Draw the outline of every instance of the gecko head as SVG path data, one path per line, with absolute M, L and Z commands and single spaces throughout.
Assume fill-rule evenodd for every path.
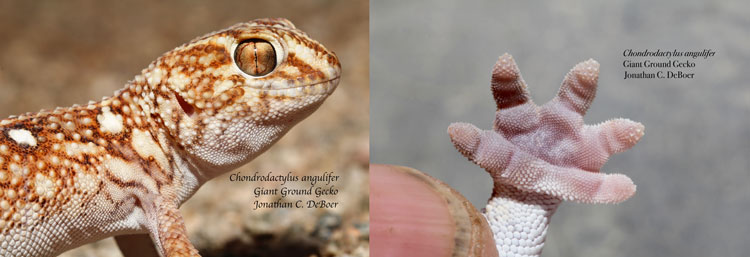
M 268 148 L 294 125 L 312 113 L 335 89 L 340 79 L 341 67 L 336 55 L 295 27 L 290 21 L 283 19 L 261 19 L 239 24 L 198 38 L 165 54 L 144 71 L 142 80 L 157 91 L 166 92 L 163 102 L 156 101 L 161 123 L 180 146 L 187 151 L 200 169 L 212 173 L 225 172 L 247 162 Z

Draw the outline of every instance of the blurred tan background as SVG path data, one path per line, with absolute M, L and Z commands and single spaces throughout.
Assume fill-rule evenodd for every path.
M 163 53 L 196 37 L 237 23 L 263 17 L 285 17 L 338 55 L 343 67 L 342 80 L 338 88 L 317 112 L 291 130 L 281 141 L 260 157 L 238 170 L 244 173 L 293 171 L 300 175 L 318 175 L 325 171 L 333 171 L 342 176 L 338 201 L 341 207 L 329 210 L 295 210 L 251 211 L 252 187 L 261 185 L 229 182 L 228 173 L 206 184 L 181 208 L 192 241 L 204 256 L 366 256 L 368 252 L 368 194 L 367 190 L 369 77 L 368 1 L 158 1 L 20 1 L 0 0 L 0 117 L 96 100 L 111 94 Z M 111 238 L 67 252 L 64 256 L 121 256 Z
M 601 65 L 598 94 L 584 120 L 590 125 L 612 118 L 623 117 L 642 122 L 646 128 L 644 137 L 632 150 L 612 157 L 602 171 L 624 173 L 634 180 L 638 191 L 634 197 L 619 205 L 591 205 L 564 203 L 553 217 L 543 256 L 623 256 L 747 256 L 750 252 L 748 214 L 750 210 L 750 25 L 750 1 L 582 1 L 414 0 L 374 0 L 371 6 L 371 66 L 372 86 L 371 127 L 372 161 L 415 167 L 445 181 L 461 192 L 479 208 L 484 208 L 493 184 L 486 172 L 468 161 L 454 149 L 446 132 L 449 123 L 459 121 L 470 122 L 484 129 L 491 129 L 495 108 L 489 86 L 491 67 L 504 51 L 513 55 L 536 103 L 545 103 L 556 94 L 564 75 L 578 62 L 594 57 Z M 717 55 L 707 60 L 696 60 L 698 66 L 687 70 L 696 74 L 694 79 L 624 80 L 623 51 L 628 48 L 699 50 L 713 48 Z

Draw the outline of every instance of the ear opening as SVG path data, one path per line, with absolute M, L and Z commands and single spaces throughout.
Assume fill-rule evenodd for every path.
M 192 116 L 195 112 L 195 107 L 185 101 L 179 94 L 175 93 L 175 96 L 180 106 L 184 113 L 188 116 Z

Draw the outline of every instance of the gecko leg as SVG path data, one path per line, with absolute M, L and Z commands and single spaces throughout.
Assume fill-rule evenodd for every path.
M 184 223 L 183 219 L 176 204 L 172 201 L 167 200 L 159 197 L 155 202 L 154 208 L 156 212 L 156 218 L 151 220 L 157 220 L 156 226 L 148 226 L 151 236 L 154 241 L 160 256 L 169 257 L 200 256 L 197 251 L 189 240 Z

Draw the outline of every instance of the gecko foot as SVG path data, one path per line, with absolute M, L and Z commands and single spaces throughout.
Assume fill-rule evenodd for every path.
M 600 64 L 592 59 L 577 64 L 565 77 L 556 98 L 539 107 L 531 101 L 527 87 L 513 58 L 507 53 L 499 58 L 493 70 L 491 84 L 492 93 L 497 106 L 493 129 L 484 131 L 471 124 L 454 122 L 448 129 L 451 140 L 459 152 L 489 172 L 495 181 L 496 186 L 511 186 L 521 190 L 549 195 L 560 199 L 589 203 L 616 203 L 624 201 L 635 193 L 636 187 L 630 178 L 621 174 L 604 174 L 599 171 L 611 154 L 622 152 L 634 146 L 644 134 L 644 125 L 627 119 L 614 119 L 595 125 L 584 125 L 583 118 L 595 96 Z

